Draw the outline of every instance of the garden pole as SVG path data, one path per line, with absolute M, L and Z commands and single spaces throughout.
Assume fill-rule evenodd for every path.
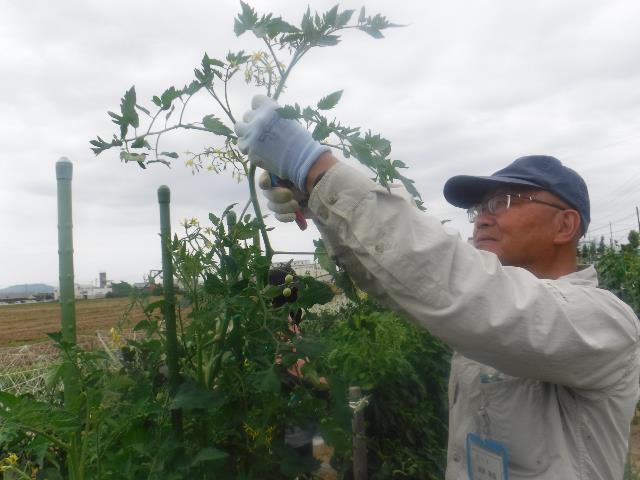
M 62 157 L 56 164 L 57 194 L 58 226 L 59 285 L 59 300 L 61 312 L 61 322 L 62 340 L 68 344 L 76 345 L 76 337 L 75 300 L 73 255 L 72 193 L 71 184 L 73 172 L 73 166 L 67 157 Z M 72 361 L 74 359 L 67 359 L 63 371 L 64 396 L 65 404 L 69 406 L 78 401 L 79 391 L 79 384 Z
M 353 410 L 352 426 L 353 440 L 353 480 L 367 480 L 367 463 L 366 440 L 365 432 L 364 405 L 360 386 L 349 386 L 349 402 Z
M 76 339 L 75 298 L 73 254 L 72 187 L 73 165 L 67 157 L 61 157 L 56 163 L 57 195 L 59 278 L 59 300 L 61 312 L 61 321 L 62 341 L 69 345 L 76 346 Z M 80 394 L 80 386 L 75 367 L 75 350 L 66 348 L 67 356 L 64 360 L 62 371 L 64 402 L 65 408 L 71 411 L 78 411 L 81 399 Z M 69 480 L 80 480 L 83 476 L 81 468 L 82 460 L 78 455 L 82 441 L 79 431 L 71 435 L 67 460 L 69 465 Z
M 174 274 L 171 251 L 170 195 L 170 188 L 163 184 L 157 191 L 160 214 L 162 262 L 162 268 L 164 299 L 164 315 L 166 332 L 167 364 L 168 364 L 170 392 L 172 396 L 176 393 L 179 383 L 176 319 L 175 304 Z M 177 434 L 182 435 L 182 418 L 180 410 L 172 410 L 172 421 Z

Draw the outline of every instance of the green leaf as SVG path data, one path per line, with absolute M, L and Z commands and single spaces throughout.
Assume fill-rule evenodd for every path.
M 360 12 L 358 20 L 358 23 L 362 23 L 365 22 L 366 19 L 365 8 L 366 7 L 362 6 Z
M 398 175 L 398 177 L 403 184 L 406 190 L 414 197 L 421 200 L 421 196 L 417 189 L 415 188 L 414 181 L 405 177 L 401 175 Z
M 115 136 L 114 135 L 114 139 L 111 143 L 107 142 L 98 136 L 96 140 L 91 140 L 89 143 L 95 147 L 90 149 L 97 155 L 110 148 L 114 146 L 120 146 L 124 143 Z
M 286 105 L 282 107 L 277 109 L 278 114 L 283 118 L 288 119 L 296 119 L 300 118 L 300 108 L 296 103 L 296 106 Z
M 339 90 L 328 95 L 322 98 L 317 104 L 318 109 L 323 110 L 328 110 L 334 108 L 340 100 L 344 90 Z
M 291 33 L 298 32 L 298 29 L 287 22 L 283 20 L 279 17 L 266 21 L 263 27 L 266 35 L 270 38 L 273 38 L 280 34 L 285 33 Z
M 231 67 L 237 67 L 247 62 L 251 57 L 250 55 L 246 55 L 243 50 L 236 53 L 232 52 L 228 52 L 226 59 Z
M 138 331 L 147 330 L 151 328 L 151 322 L 145 319 L 146 320 L 142 320 L 136 324 L 133 328 L 133 332 Z
M 366 26 L 357 27 L 374 38 L 379 39 L 384 38 L 384 35 L 382 34 L 378 28 Z
M 294 342 L 297 354 L 301 357 L 317 358 L 318 356 L 327 351 L 328 347 L 325 342 L 318 340 L 313 340 L 313 339 L 300 336 L 296 338 Z
M 404 169 L 408 168 L 406 164 L 403 162 L 399 160 L 395 160 L 392 162 L 392 166 L 396 168 L 400 168 Z
M 206 52 L 201 62 L 205 71 L 210 71 L 210 67 L 212 66 L 223 67 L 225 66 L 224 62 L 214 58 L 210 58 Z
M 295 449 L 280 445 L 278 445 L 273 447 L 276 454 L 280 460 L 279 465 L 281 478 L 301 478 L 305 473 L 310 474 L 315 471 L 317 471 L 320 466 L 320 461 L 317 459 L 309 455 L 305 456 L 299 454 Z M 305 479 L 310 477 L 304 476 Z
M 123 150 L 120 153 L 120 158 L 125 162 L 133 162 L 131 161 L 140 162 L 144 162 L 146 158 L 147 154 L 146 153 L 142 153 L 142 154 L 126 152 L 127 151 Z
M 135 107 L 137 108 L 148 115 L 150 115 L 150 111 L 144 107 L 140 105 L 136 104 Z
M 196 80 L 193 80 L 188 86 L 183 87 L 183 92 L 188 95 L 193 95 L 203 87 L 202 83 Z
M 208 115 L 203 118 L 202 122 L 204 127 L 208 130 L 217 135 L 221 135 L 229 137 L 233 137 L 233 131 L 229 128 L 219 119 L 213 115 Z
M 351 18 L 355 10 L 346 10 L 344 11 L 338 15 L 335 26 L 338 28 L 344 27 L 349 21 Z
M 321 141 L 327 138 L 331 134 L 332 130 L 328 127 L 326 123 L 321 122 L 316 125 L 312 134 L 313 139 L 318 140 L 316 141 Z
M 161 152 L 160 155 L 161 155 L 176 159 L 179 157 L 178 153 L 174 152 Z
M 224 461 L 229 455 L 225 452 L 221 450 L 212 447 L 208 447 L 200 450 L 191 464 L 192 467 L 196 466 L 202 463 Z
M 255 11 L 249 5 L 242 1 L 240 2 L 242 11 L 234 21 L 234 32 L 238 37 L 248 30 L 252 30 L 258 20 L 258 17 Z
M 120 124 L 121 134 L 121 138 L 125 138 L 129 126 L 136 128 L 139 126 L 139 118 L 136 109 L 136 97 L 135 86 L 132 86 L 124 95 L 121 101 L 121 113 L 122 115 L 119 122 L 114 119 L 114 123 Z
M 143 136 L 142 137 L 138 137 L 131 145 L 131 148 L 140 148 L 144 147 L 146 142 Z
M 192 381 L 187 381 L 181 384 L 172 402 L 172 408 L 186 410 L 184 411 L 205 410 L 216 408 L 220 404 L 221 400 L 214 392 L 203 387 Z
M 151 313 L 155 310 L 157 309 L 161 310 L 164 308 L 165 300 L 163 299 L 148 304 L 144 309 L 145 314 L 146 313 Z
M 298 297 L 295 304 L 303 308 L 310 308 L 315 305 L 327 303 L 333 299 L 335 295 L 332 289 L 328 284 L 319 281 L 311 277 L 298 277 Z
M 180 92 L 175 89 L 175 87 L 171 86 L 163 92 L 160 98 L 161 104 L 161 110 L 169 110 L 171 107 L 174 100 L 180 96 Z
M 280 393 L 280 380 L 274 366 L 272 366 L 265 370 L 255 372 L 251 376 L 252 383 L 258 392 L 273 393 Z
M 335 23 L 337 19 L 338 5 L 336 5 L 333 7 L 327 12 L 323 15 L 323 19 L 326 26 L 330 26 L 331 27 L 335 26 Z

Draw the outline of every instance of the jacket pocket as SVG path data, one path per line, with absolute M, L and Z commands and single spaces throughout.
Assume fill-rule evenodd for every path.
M 545 389 L 543 383 L 535 380 L 508 377 L 480 384 L 482 395 L 482 404 L 481 413 L 485 418 L 488 436 L 504 445 L 508 451 L 509 469 L 513 474 L 526 475 L 543 472 L 550 467 L 549 443 L 550 437 L 546 431 L 548 424 L 545 411 Z

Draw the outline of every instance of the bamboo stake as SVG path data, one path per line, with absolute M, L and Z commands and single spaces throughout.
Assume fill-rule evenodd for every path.
M 368 400 L 362 397 L 361 387 L 357 386 L 349 386 L 349 402 L 353 412 L 352 424 L 353 440 L 353 476 L 354 480 L 367 480 L 367 462 L 366 439 L 364 409 Z
M 170 191 L 168 186 L 162 185 L 157 191 L 160 214 L 161 233 L 162 267 L 164 298 L 164 315 L 166 334 L 167 360 L 169 375 L 169 382 L 171 395 L 175 394 L 180 383 L 179 378 L 177 346 L 176 314 L 175 309 L 175 292 L 173 280 L 174 274 L 171 252 Z M 182 415 L 180 410 L 172 410 L 172 422 L 177 435 L 182 436 Z
M 62 157 L 56 164 L 57 194 L 58 228 L 59 285 L 59 300 L 61 312 L 62 341 L 75 345 L 76 341 L 75 294 L 74 281 L 72 204 L 72 192 L 71 185 L 73 173 L 73 166 L 67 157 Z M 65 404 L 69 406 L 78 401 L 79 391 L 79 384 L 72 364 L 70 363 L 72 359 L 67 359 L 63 372 L 63 379 Z

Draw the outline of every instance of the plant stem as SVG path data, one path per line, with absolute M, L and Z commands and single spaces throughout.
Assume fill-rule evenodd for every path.
M 231 114 L 230 110 L 227 109 L 223 103 L 218 97 L 214 91 L 213 88 L 206 87 L 206 89 L 210 94 L 217 102 L 226 114 L 232 121 L 234 123 L 236 122 L 235 121 L 232 114 Z
M 149 131 L 143 135 L 144 137 L 149 136 L 161 134 L 169 131 L 179 129 L 179 128 L 190 129 L 203 130 L 201 131 L 211 132 L 207 129 L 194 124 L 185 124 L 179 123 L 173 126 L 164 128 L 164 129 L 152 132 Z M 129 142 L 134 140 L 138 137 L 134 137 L 129 139 L 123 141 Z
M 273 255 L 273 250 L 271 246 L 259 203 L 256 191 L 255 182 L 256 165 L 252 163 L 249 169 L 248 179 L 251 199 L 258 222 L 265 248 L 265 253 L 270 261 Z
M 264 42 L 265 42 L 271 54 L 277 69 L 281 77 L 282 78 L 284 74 L 285 73 L 281 67 L 274 50 L 273 49 L 271 43 L 265 38 L 264 37 Z
M 229 66 L 227 66 L 226 75 L 225 73 L 224 89 L 224 93 L 225 101 L 227 108 L 225 111 L 228 115 L 230 119 L 234 124 L 236 123 L 235 119 L 232 114 L 231 109 L 229 104 L 227 88 L 228 82 L 230 78 L 229 73 Z
M 274 257 L 276 255 L 284 255 L 284 254 L 288 255 L 292 255 L 296 254 L 301 255 L 315 255 L 315 253 L 314 252 L 294 251 L 274 251 L 273 253 Z

